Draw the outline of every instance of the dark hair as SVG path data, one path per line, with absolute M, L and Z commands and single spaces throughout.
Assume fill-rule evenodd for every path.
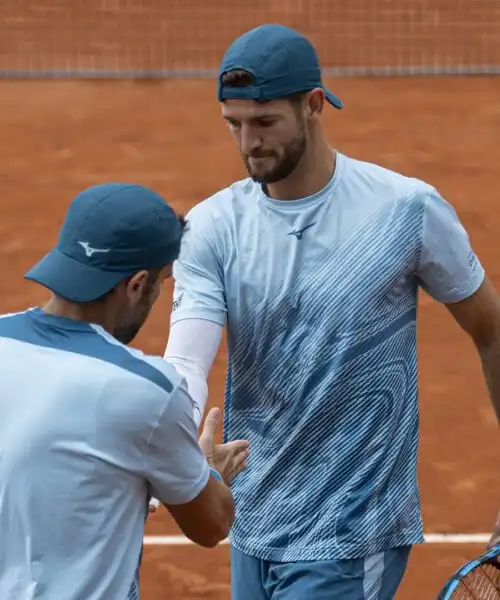
M 222 85 L 226 87 L 247 87 L 253 85 L 255 80 L 254 75 L 245 70 L 239 69 L 236 69 L 222 73 L 221 80 Z M 297 106 L 301 104 L 307 92 L 300 92 L 284 97 L 295 106 Z

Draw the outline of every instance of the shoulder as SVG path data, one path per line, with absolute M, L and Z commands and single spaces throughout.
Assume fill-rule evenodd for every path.
M 74 386 L 75 391 L 84 395 L 96 395 L 106 400 L 100 406 L 112 406 L 118 411 L 129 410 L 134 406 L 139 413 L 148 413 L 148 407 L 156 414 L 167 404 L 170 398 L 184 382 L 175 369 L 160 357 L 151 356 L 122 344 L 100 326 L 76 321 L 70 324 L 66 321 L 62 327 L 60 318 L 43 313 L 40 309 L 36 308 L 24 312 L 0 316 L 0 337 L 3 343 L 22 344 L 11 351 L 2 348 L 8 360 L 16 360 L 14 352 L 22 353 L 31 369 L 41 373 L 55 363 L 69 385 Z
M 421 179 L 403 174 L 377 164 L 346 157 L 344 182 L 361 192 L 385 203 L 399 203 L 416 207 L 422 209 L 428 196 L 439 195 L 435 188 Z
M 148 355 L 139 350 L 134 349 L 119 342 L 100 327 L 93 326 L 99 338 L 101 347 L 100 355 L 95 356 L 117 367 L 123 372 L 130 376 L 128 379 L 134 379 L 137 386 L 150 389 L 152 393 L 165 398 L 169 397 L 182 384 L 183 380 L 172 365 L 168 364 L 164 359 L 159 356 Z
M 261 188 L 249 178 L 234 183 L 193 206 L 186 215 L 187 225 L 186 232 L 183 238 L 180 257 L 181 261 L 193 252 L 197 255 L 210 252 L 219 258 L 223 257 L 232 243 L 235 225 L 248 219 L 252 220 L 254 213 L 252 206 L 257 210 L 257 198 Z
M 117 452 L 129 452 L 128 442 L 133 441 L 134 446 L 145 452 L 155 432 L 160 428 L 162 437 L 169 443 L 179 422 L 188 423 L 194 412 L 194 403 L 187 390 L 184 378 L 160 356 L 149 355 L 120 343 L 97 326 L 92 326 L 96 331 L 97 337 L 104 341 L 106 356 L 102 355 L 100 365 L 94 364 L 79 371 L 85 375 L 85 384 L 92 396 L 93 391 L 96 395 L 94 404 L 99 428 L 106 435 L 107 443 Z
M 198 226 L 208 221 L 212 223 L 216 223 L 227 219 L 231 219 L 235 212 L 238 212 L 240 206 L 247 207 L 251 204 L 251 200 L 259 193 L 260 187 L 250 178 L 246 178 L 235 182 L 229 186 L 220 190 L 192 207 L 186 216 L 189 223 Z
M 161 422 L 167 429 L 173 425 L 170 421 L 180 414 L 192 416 L 195 410 L 194 403 L 188 392 L 185 380 L 172 365 L 160 356 L 149 355 L 124 345 L 105 332 L 97 331 L 105 339 L 114 354 L 113 362 L 119 369 L 110 370 L 103 375 L 101 399 L 101 408 L 106 412 L 117 415 L 125 421 L 150 432 Z

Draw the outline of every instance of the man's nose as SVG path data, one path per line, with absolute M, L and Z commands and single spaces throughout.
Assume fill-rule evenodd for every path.
M 246 155 L 252 155 L 255 151 L 261 147 L 262 142 L 259 136 L 251 126 L 243 124 L 241 130 L 241 140 L 242 152 Z

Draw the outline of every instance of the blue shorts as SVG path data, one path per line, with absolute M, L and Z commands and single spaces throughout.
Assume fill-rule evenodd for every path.
M 263 560 L 249 556 L 231 547 L 231 600 L 368 600 L 392 600 L 405 572 L 411 547 L 403 547 L 382 552 L 366 558 L 328 561 L 281 563 Z

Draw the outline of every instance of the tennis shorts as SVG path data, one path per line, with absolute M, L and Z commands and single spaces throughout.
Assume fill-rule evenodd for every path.
M 365 558 L 342 560 L 283 563 L 261 560 L 247 555 L 231 547 L 231 600 L 331 600 L 335 599 L 350 600 L 392 600 L 401 582 L 406 569 L 411 546 L 386 551 Z

